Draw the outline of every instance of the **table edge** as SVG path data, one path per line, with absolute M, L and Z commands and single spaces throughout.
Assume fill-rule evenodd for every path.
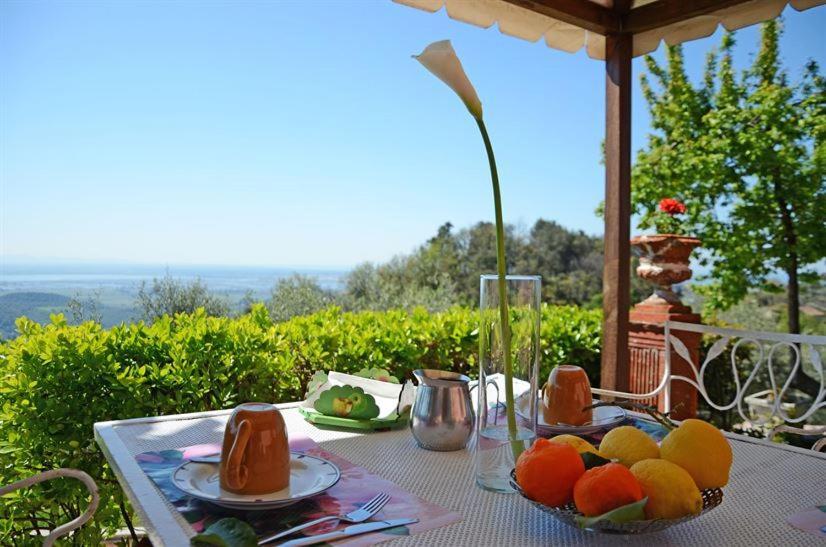
M 97 422 L 94 426 L 94 437 L 116 477 L 119 485 L 142 521 L 148 525 L 144 527 L 150 540 L 159 547 L 166 545 L 189 545 L 190 534 L 175 518 L 162 494 L 140 467 L 117 433 L 116 428 L 120 427 L 174 421 L 202 419 L 230 414 L 232 409 L 204 412 Z M 777 443 L 730 432 L 723 432 L 725 436 L 731 440 L 748 443 L 816 458 L 826 460 L 826 454 L 807 449 Z M 281 409 L 299 408 L 301 401 L 274 405 Z M 647 415 L 631 411 L 632 416 L 650 420 Z
M 119 437 L 112 424 L 116 422 L 106 422 L 94 425 L 94 437 L 114 473 L 120 487 L 132 505 L 133 510 L 137 513 L 152 544 L 161 547 L 165 545 L 189 545 L 190 537 L 168 509 L 167 504 L 161 493 L 139 466 L 133 456 Z
M 146 532 L 153 544 L 159 547 L 166 545 L 189 545 L 190 536 L 177 520 L 169 509 L 166 500 L 156 486 L 140 467 L 131 453 L 120 438 L 115 428 L 119 427 L 173 421 L 200 419 L 231 414 L 232 409 L 203 412 L 96 422 L 93 427 L 95 440 L 114 473 L 119 485 L 141 520 L 149 525 L 145 527 Z M 282 410 L 300 406 L 301 402 L 291 402 L 274 405 Z M 149 497 L 151 503 L 144 503 Z

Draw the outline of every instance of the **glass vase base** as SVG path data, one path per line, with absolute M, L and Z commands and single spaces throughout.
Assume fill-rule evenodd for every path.
M 526 428 L 518 427 L 515 437 L 511 435 L 506 425 L 485 427 L 478 430 L 477 444 L 475 456 L 475 472 L 476 484 L 483 489 L 499 493 L 515 493 L 510 484 L 510 472 L 515 466 L 516 457 L 532 445 L 536 438 L 536 433 Z

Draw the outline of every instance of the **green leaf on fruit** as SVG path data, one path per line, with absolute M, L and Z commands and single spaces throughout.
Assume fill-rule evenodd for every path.
M 580 456 L 585 466 L 586 470 L 589 469 L 611 463 L 611 460 L 602 457 L 592 452 L 581 452 Z
M 322 392 L 314 403 L 314 409 L 324 415 L 363 420 L 375 418 L 379 415 L 380 411 L 373 396 L 365 393 L 362 388 L 348 385 L 334 386 Z
M 211 525 L 203 532 L 195 536 L 191 540 L 191 545 L 195 546 L 230 547 L 255 547 L 258 543 L 256 534 L 250 525 L 245 522 L 235 518 L 224 518 Z
M 601 521 L 607 521 L 618 524 L 634 521 L 645 520 L 644 509 L 647 500 L 647 496 L 639 501 L 619 507 L 603 514 L 593 517 L 576 516 L 576 522 L 580 528 L 588 528 Z

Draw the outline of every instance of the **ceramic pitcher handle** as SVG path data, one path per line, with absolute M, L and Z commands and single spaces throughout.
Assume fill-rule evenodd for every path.
M 237 433 L 227 458 L 226 471 L 226 482 L 228 487 L 237 490 L 243 489 L 247 481 L 248 473 L 246 466 L 242 464 L 243 458 L 252 430 L 252 426 L 248 420 L 242 420 L 239 425 Z

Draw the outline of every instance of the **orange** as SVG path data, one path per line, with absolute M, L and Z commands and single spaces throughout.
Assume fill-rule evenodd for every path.
M 584 463 L 576 449 L 569 445 L 540 438 L 533 445 L 519 456 L 516 466 L 516 481 L 529 498 L 549 506 L 557 507 L 562 506 L 572 501 L 574 485 L 585 471 Z
M 628 468 L 618 463 L 609 463 L 604 465 L 587 470 L 577 482 L 573 492 L 575 504 L 578 510 L 588 517 L 600 515 L 622 506 L 641 500 L 644 495 L 641 486 L 636 478 Z

